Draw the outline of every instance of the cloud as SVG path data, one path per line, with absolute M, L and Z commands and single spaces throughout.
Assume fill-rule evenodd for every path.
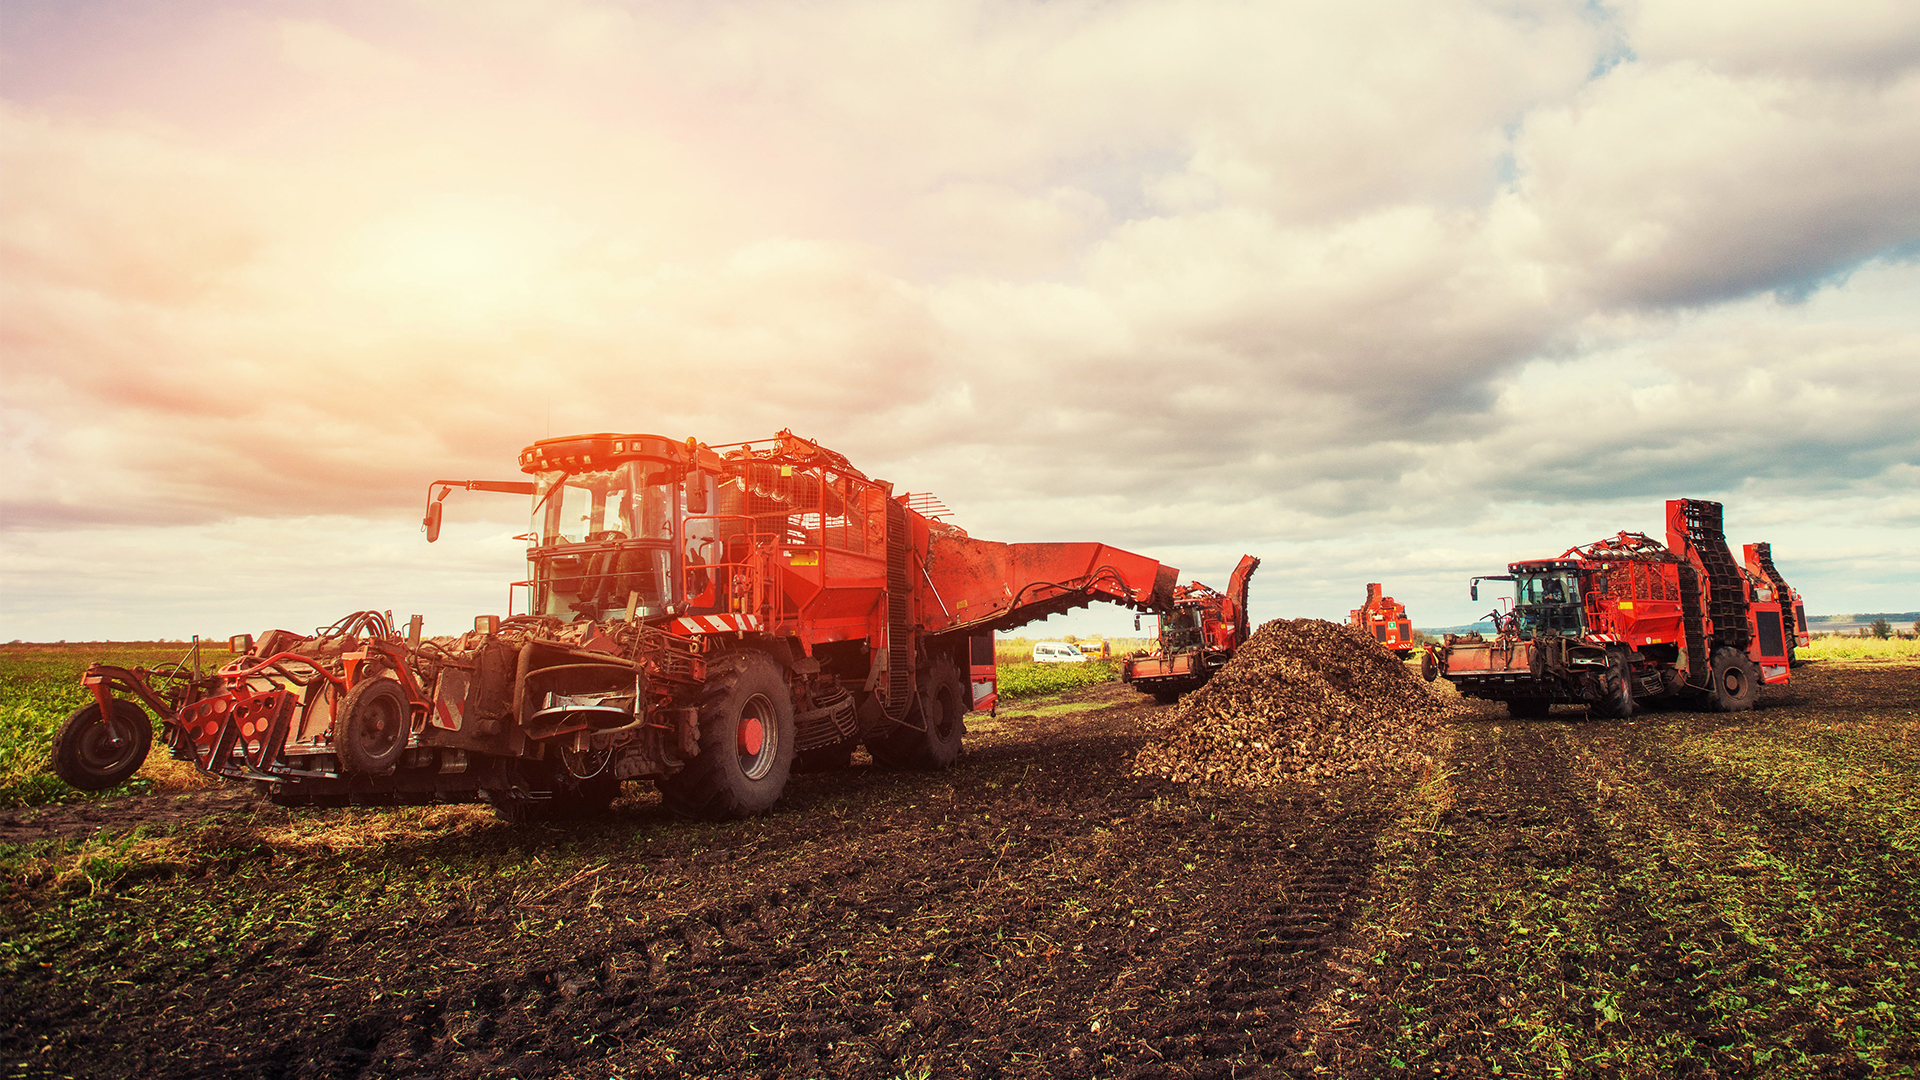
M 1920 63 L 1920 10 L 1898 0 L 1860 0 L 1840 6 L 1797 3 L 1786 0 L 1711 0 L 1686 4 L 1650 3 L 1634 0 L 1620 5 L 1624 23 L 1639 58 L 1652 63 L 1691 58 L 1730 73 L 1831 78 L 1867 83 L 1898 75 Z
M 1914 116 L 1920 115 L 1920 68 L 1874 87 L 1806 79 L 1728 76 L 1684 59 L 1657 66 L 1621 65 L 1569 103 L 1530 115 L 1515 143 L 1521 176 L 1510 212 L 1538 223 L 1539 255 L 1563 290 L 1589 296 L 1598 304 L 1621 303 L 1658 308 L 1726 300 L 1764 289 L 1790 289 L 1910 241 L 1920 229 L 1920 141 L 1912 137 Z
M 909 489 L 938 491 L 983 537 L 1104 539 L 1227 567 L 1240 549 L 1268 543 L 1301 553 L 1272 583 L 1339 605 L 1343 542 L 1436 580 L 1501 545 L 1613 520 L 1673 494 L 1739 494 L 1761 515 L 1820 505 L 1874 530 L 1910 519 L 1916 278 L 1903 257 L 1920 235 L 1920 24 L 1900 5 L 1733 7 L 1575 4 L 869 3 L 683 5 L 424 3 L 370 8 L 177 6 L 168 20 L 66 8 L 16 34 L 0 85 L 0 254 L 10 269 L 0 287 L 0 542 L 58 563 L 62 532 L 136 549 L 143 527 L 199 538 L 233 527 L 297 550 L 305 521 L 366 522 L 334 534 L 409 530 L 428 479 L 508 476 L 521 446 L 550 433 L 635 429 L 728 442 L 791 426 Z M 506 522 L 519 511 L 472 499 L 459 512 Z

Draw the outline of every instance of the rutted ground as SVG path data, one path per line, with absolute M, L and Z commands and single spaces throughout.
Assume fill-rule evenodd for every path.
M 289 812 L 233 795 L 184 803 L 204 816 L 133 829 L 153 808 L 133 801 L 16 814 L 0 841 L 6 888 L 0 922 L 0 1061 L 16 1075 L 517 1076 L 1231 1076 L 1326 1073 L 1403 1075 L 1898 1072 L 1920 1056 L 1913 889 L 1917 852 L 1915 665 L 1804 667 L 1793 693 L 1741 718 L 1658 713 L 1625 723 L 1565 715 L 1519 724 L 1491 711 L 1450 726 L 1437 768 L 1220 794 L 1130 775 L 1130 758 L 1169 714 L 1114 686 L 1076 695 L 1083 708 L 977 722 L 961 767 L 934 777 L 871 769 L 799 778 L 776 816 L 726 827 L 673 822 L 650 795 L 629 797 L 591 825 L 507 827 L 474 807 Z
M 1456 726 L 1444 775 L 1421 802 L 1422 818 L 1405 821 L 1385 840 L 1384 868 L 1359 936 L 1382 948 L 1379 991 L 1366 1013 L 1390 1031 L 1388 1062 L 1422 1073 L 1702 1075 L 1907 1073 L 1920 1061 L 1920 974 L 1914 906 L 1920 844 L 1912 799 L 1920 702 L 1914 667 L 1809 665 L 1788 693 L 1768 695 L 1757 712 L 1728 716 L 1660 712 L 1625 722 L 1588 722 L 1577 709 L 1545 722 L 1518 723 L 1494 714 Z M 1859 801 L 1833 801 L 1825 787 L 1861 758 L 1872 770 L 1852 773 Z M 1853 745 L 1819 747 L 1814 731 L 1853 728 Z M 1781 763 L 1798 765 L 1798 781 L 1778 782 Z M 1809 746 L 1823 765 L 1804 768 Z

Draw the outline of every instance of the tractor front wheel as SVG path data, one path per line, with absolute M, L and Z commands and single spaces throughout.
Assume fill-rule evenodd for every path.
M 700 706 L 700 753 L 679 772 L 658 782 L 667 806 L 679 815 L 710 820 L 734 820 L 766 812 L 778 801 L 793 770 L 796 736 L 791 694 L 779 664 L 762 652 L 748 651 L 728 655 L 710 663 Z
M 1713 653 L 1709 702 L 1714 711 L 1731 712 L 1744 711 L 1753 708 L 1758 695 L 1759 683 L 1758 671 L 1752 660 L 1738 650 L 1722 646 Z
M 110 716 L 103 718 L 98 701 L 88 703 L 69 715 L 56 734 L 53 744 L 53 766 L 55 773 L 75 788 L 88 791 L 103 791 L 127 780 L 143 763 L 151 747 L 152 731 L 148 716 L 137 704 L 114 697 Z

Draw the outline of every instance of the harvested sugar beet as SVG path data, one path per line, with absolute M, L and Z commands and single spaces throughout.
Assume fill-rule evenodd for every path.
M 1262 787 L 1288 780 L 1313 780 L 1382 766 L 1422 764 L 1448 706 L 1411 669 L 1368 635 L 1321 619 L 1277 620 L 1261 626 L 1207 685 L 1187 696 L 1169 719 L 1169 734 L 1144 746 L 1135 759 L 1134 772 L 1184 782 L 1233 787 Z

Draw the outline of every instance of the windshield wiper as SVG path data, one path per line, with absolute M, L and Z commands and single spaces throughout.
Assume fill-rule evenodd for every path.
M 559 477 L 549 488 L 547 492 L 536 504 L 533 509 L 533 513 L 537 515 L 548 500 L 552 498 L 553 494 L 564 486 L 566 480 L 570 478 L 571 474 L 562 472 Z

